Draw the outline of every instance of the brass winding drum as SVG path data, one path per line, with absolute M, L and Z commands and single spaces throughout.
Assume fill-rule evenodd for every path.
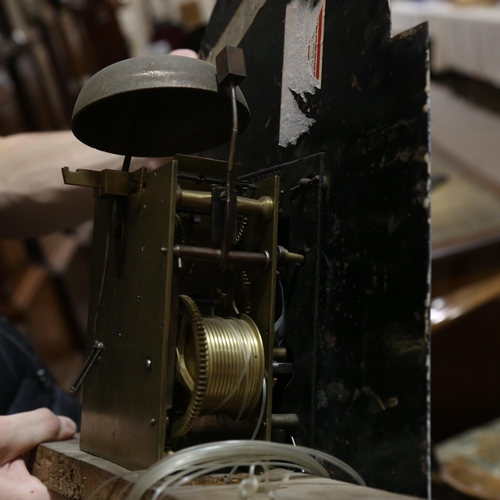
M 190 428 L 195 419 L 201 415 L 222 413 L 237 419 L 247 416 L 253 411 L 261 396 L 264 373 L 264 351 L 260 332 L 251 318 L 246 315 L 228 318 L 213 316 L 202 317 L 194 301 L 186 296 L 180 296 L 180 322 L 177 352 L 177 380 L 190 392 L 190 400 L 182 416 L 172 425 L 170 437 L 175 438 L 184 435 Z

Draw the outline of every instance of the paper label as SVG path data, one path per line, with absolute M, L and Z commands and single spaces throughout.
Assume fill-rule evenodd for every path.
M 325 9 L 326 0 L 320 0 L 316 3 L 312 0 L 293 0 L 286 6 L 283 71 L 282 80 L 279 145 L 286 148 L 289 144 L 295 145 L 299 137 L 310 129 L 315 120 L 307 116 L 300 108 L 307 105 L 307 94 L 313 95 L 321 86 L 322 74 Z M 298 100 L 302 101 L 299 108 Z

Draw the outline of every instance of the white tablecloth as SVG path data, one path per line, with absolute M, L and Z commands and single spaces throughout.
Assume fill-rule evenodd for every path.
M 433 1 L 417 2 L 402 0 L 393 0 L 391 5 L 392 13 L 392 32 L 393 36 L 422 22 L 429 21 L 432 44 L 431 61 L 432 71 L 439 72 L 452 70 L 500 87 L 500 6 L 458 6 L 441 1 Z

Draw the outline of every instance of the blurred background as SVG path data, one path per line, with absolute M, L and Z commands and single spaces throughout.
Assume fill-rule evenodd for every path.
M 500 3 L 495 0 L 391 0 L 393 36 L 422 22 L 429 21 L 431 34 L 432 206 L 432 428 L 435 498 L 500 498 L 500 34 Z M 128 57 L 156 53 L 167 53 L 179 47 L 197 50 L 216 0 L 0 0 L 0 135 L 69 128 L 73 103 L 86 80 L 99 69 Z M 0 240 L 0 312 L 21 327 L 63 387 L 68 389 L 82 366 L 87 312 L 91 228 L 91 223 L 31 240 Z
M 419 1 L 391 0 L 393 36 L 421 22 L 430 21 L 432 184 L 432 296 L 431 313 L 432 367 L 431 416 L 434 457 L 442 465 L 441 474 L 434 474 L 435 498 L 500 498 L 500 296 L 500 3 L 495 0 L 423 0 Z M 438 488 L 446 483 L 454 487 L 455 495 Z
M 168 53 L 175 48 L 191 48 L 197 50 L 216 0 L 0 0 L 0 136 L 26 132 L 69 129 L 73 107 L 79 92 L 88 78 L 104 67 L 129 57 L 158 53 Z M 62 386 L 68 390 L 82 366 L 87 312 L 92 223 L 31 240 L 0 240 L 0 312 L 24 331 Z

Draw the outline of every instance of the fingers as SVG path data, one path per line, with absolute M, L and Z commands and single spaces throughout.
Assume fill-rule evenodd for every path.
M 69 439 L 76 433 L 76 424 L 70 419 L 66 417 L 58 417 L 45 407 L 34 411 L 7 416 L 0 416 L 0 466 L 10 461 L 43 442 Z
M 176 55 L 181 56 L 194 58 L 198 59 L 198 54 L 192 50 L 188 49 L 175 49 L 168 54 L 171 55 Z
M 1 472 L 0 473 L 0 500 L 62 500 L 64 497 L 50 490 L 45 486 L 36 478 L 29 475 L 21 480 L 17 476 Z
M 54 500 L 64 498 L 47 489 L 37 478 L 30 475 L 22 458 L 18 458 L 5 465 L 0 467 L 0 500 L 22 500 L 26 499 L 35 500 Z

